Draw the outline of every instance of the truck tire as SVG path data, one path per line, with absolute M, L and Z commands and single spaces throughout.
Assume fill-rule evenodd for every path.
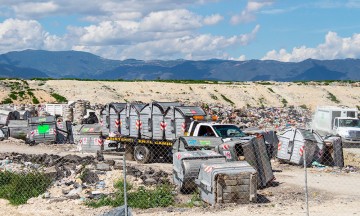
M 134 147 L 130 145 L 126 145 L 125 148 L 125 155 L 124 155 L 126 160 L 132 161 L 136 160 L 134 158 Z
M 141 145 L 137 145 L 139 146 L 135 146 L 134 151 L 134 156 L 135 160 L 139 163 L 146 164 L 144 163 L 149 163 L 152 159 L 153 158 L 153 154 L 149 148 L 145 146 Z

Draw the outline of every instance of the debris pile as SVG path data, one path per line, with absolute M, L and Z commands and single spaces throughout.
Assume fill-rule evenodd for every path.
M 263 129 L 269 129 L 282 130 L 287 127 L 291 126 L 295 126 L 305 128 L 307 123 L 310 122 L 311 116 L 311 111 L 300 107 L 267 107 L 263 108 L 257 107 L 252 107 L 237 109 L 232 108 L 234 107 L 220 107 L 217 105 L 203 105 L 203 107 L 208 113 L 212 115 L 214 114 L 218 115 L 222 123 L 229 123 L 236 124 L 243 128 L 256 127 Z
M 49 154 L 43 154 L 37 155 L 33 154 L 5 153 L 0 153 L 0 171 L 7 171 L 15 173 L 25 174 L 31 172 L 42 172 L 54 180 L 48 191 L 43 196 L 51 202 L 63 201 L 69 199 L 78 199 L 82 200 L 89 199 L 97 199 L 105 195 L 111 194 L 115 192 L 114 183 L 122 177 L 122 170 L 123 166 L 121 162 L 112 160 L 105 160 L 100 151 L 96 156 L 88 156 L 82 157 L 75 155 L 71 155 L 61 156 Z M 144 167 L 144 168 L 127 165 L 127 172 L 130 181 L 137 184 L 139 186 L 143 185 L 148 186 L 156 185 L 170 182 L 171 174 L 160 170 L 157 171 L 152 168 Z

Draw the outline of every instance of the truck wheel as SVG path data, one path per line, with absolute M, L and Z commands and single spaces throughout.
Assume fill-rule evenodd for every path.
M 129 145 L 126 145 L 125 148 L 125 159 L 130 161 L 134 161 L 135 160 L 134 157 L 134 147 Z
M 134 157 L 137 162 L 142 164 L 150 162 L 152 159 L 152 154 L 151 150 L 147 147 L 145 146 L 141 146 L 141 145 L 139 146 L 135 146 L 134 151 Z

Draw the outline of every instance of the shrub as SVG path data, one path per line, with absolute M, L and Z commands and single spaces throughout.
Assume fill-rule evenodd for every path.
M 36 173 L 18 174 L 6 171 L 4 172 L 0 172 L 0 198 L 9 200 L 11 204 L 16 205 L 25 204 L 29 198 L 38 196 L 46 191 L 47 187 L 51 184 L 51 180 L 49 177 L 45 175 L 40 173 Z
M 2 102 L 1 100 L 1 104 L 10 104 L 14 102 L 10 99 L 12 98 L 5 98 Z
M 256 82 L 257 84 L 264 85 L 272 85 L 272 83 L 270 82 Z
M 19 91 L 18 94 L 21 98 L 24 98 L 25 92 L 23 91 Z
M 236 104 L 225 96 L 226 95 L 221 94 L 221 97 L 226 101 L 232 105 Z
M 68 102 L 68 100 L 64 97 L 56 93 L 52 93 L 51 96 L 56 99 L 57 102 L 61 103 Z
M 303 109 L 308 109 L 308 107 L 304 104 L 303 104 L 299 106 Z
M 170 185 L 164 185 L 157 186 L 153 189 L 148 189 L 142 186 L 135 191 L 127 191 L 128 202 L 128 206 L 135 208 L 139 208 L 144 209 L 160 207 L 165 207 L 173 205 L 175 204 L 174 195 L 172 189 Z M 88 206 L 95 207 L 107 206 L 108 205 L 116 207 L 124 204 L 124 194 L 123 190 L 124 182 L 125 181 L 121 180 L 116 182 L 114 186 L 118 189 L 114 196 L 102 196 L 99 200 L 95 201 L 89 201 L 86 203 Z M 131 184 L 127 183 L 127 190 L 131 190 L 133 188 Z
M 32 99 L 32 103 L 35 104 L 39 104 L 40 103 L 38 99 L 34 96 Z
M 269 91 L 273 93 L 275 93 L 272 88 L 268 88 Z
M 286 107 L 288 103 L 286 99 L 284 97 L 281 102 L 282 102 L 284 107 Z
M 335 95 L 329 92 L 328 91 L 328 95 L 327 98 L 331 100 L 333 102 L 339 104 L 340 102 L 336 97 Z
M 34 95 L 31 89 L 29 89 L 28 88 L 27 93 L 29 96 L 34 96 Z
M 9 95 L 9 97 L 13 100 L 17 100 L 17 97 L 16 92 L 11 92 Z

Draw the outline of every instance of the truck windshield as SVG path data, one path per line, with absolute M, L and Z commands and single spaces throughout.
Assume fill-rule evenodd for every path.
M 339 119 L 339 126 L 342 127 L 360 127 L 360 120 L 356 119 Z
M 234 137 L 244 137 L 246 136 L 239 128 L 234 125 L 214 125 L 213 127 L 215 131 L 218 135 L 219 136 L 223 138 Z

